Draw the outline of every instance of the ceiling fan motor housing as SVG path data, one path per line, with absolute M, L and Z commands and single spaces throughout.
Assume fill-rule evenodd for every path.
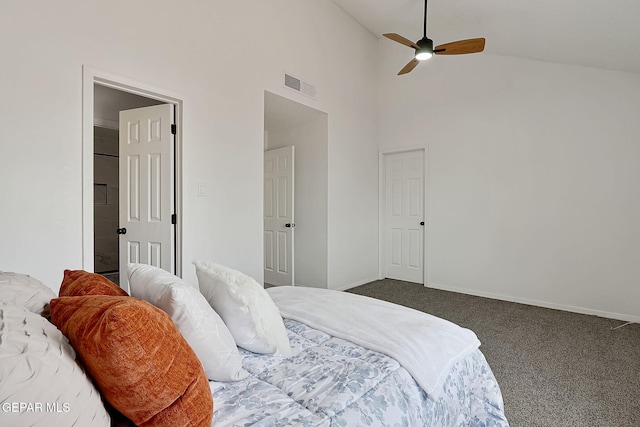
M 416 59 L 428 59 L 434 52 L 433 45 L 433 41 L 425 36 L 420 40 L 416 43 L 419 48 L 415 49 L 415 54 Z M 423 58 L 420 57 L 423 56 Z M 422 55 L 427 55 L 425 56 Z
M 421 38 L 416 44 L 421 48 L 419 49 L 427 49 L 433 52 L 433 41 L 426 37 Z

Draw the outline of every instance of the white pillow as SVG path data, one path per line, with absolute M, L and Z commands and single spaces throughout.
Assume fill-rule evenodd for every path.
M 197 288 L 184 282 L 176 276 L 160 268 L 142 264 L 128 264 L 128 274 L 131 296 L 142 299 L 161 309 L 170 316 L 180 332 L 199 358 L 209 379 L 219 381 L 236 381 L 248 377 L 248 372 L 243 369 L 241 357 L 233 337 L 220 317 L 211 307 Z
M 6 305 L 0 308 L 0 392 L 0 426 L 28 426 L 110 426 L 111 422 L 100 395 L 91 381 L 76 361 L 76 353 L 63 334 L 43 317 L 22 307 Z
M 57 297 L 51 289 L 38 280 L 28 275 L 11 272 L 0 272 L 0 305 L 11 305 L 23 307 L 30 311 L 44 316 L 48 316 L 50 310 L 49 306 L 50 300 Z
M 268 354 L 278 353 L 287 357 L 291 355 L 291 351 L 285 327 L 279 310 L 263 287 L 252 278 L 236 270 L 213 263 L 194 261 L 200 289 L 208 302 L 222 318 L 228 327 L 238 346 L 255 353 Z

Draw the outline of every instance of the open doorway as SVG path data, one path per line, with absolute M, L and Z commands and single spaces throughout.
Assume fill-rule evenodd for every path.
M 181 274 L 181 123 L 182 101 L 164 91 L 149 87 L 145 84 L 85 67 L 83 75 L 83 269 L 103 274 L 129 292 L 128 283 L 122 273 L 127 262 L 141 262 L 122 256 L 122 247 L 118 249 L 118 242 L 122 239 L 118 213 L 122 208 L 119 202 L 123 195 L 121 180 L 124 169 L 119 161 L 119 140 L 123 138 L 119 131 L 119 115 L 121 111 L 136 111 L 166 104 L 171 111 L 171 140 L 171 162 L 162 167 L 169 170 L 170 181 L 166 184 L 172 189 L 170 208 L 172 241 L 169 249 L 171 260 L 170 267 L 162 267 L 177 275 Z
M 120 228 L 119 221 L 119 116 L 120 111 L 162 104 L 165 102 L 148 98 L 113 88 L 95 84 L 94 89 L 94 272 L 103 275 L 115 283 L 120 285 L 119 235 L 116 231 Z
M 287 223 L 295 223 L 295 241 L 293 245 L 293 260 L 288 266 L 295 271 L 295 280 L 293 285 L 327 288 L 328 234 L 328 117 L 326 113 L 265 90 L 264 105 L 264 146 L 265 152 L 272 152 L 285 147 L 295 147 L 294 177 L 294 207 L 295 217 L 291 222 L 285 221 L 279 225 L 282 236 L 291 231 L 291 227 L 287 227 Z M 265 280 L 268 284 L 267 268 L 278 265 L 282 261 L 269 258 L 273 254 L 280 256 L 278 250 L 268 250 L 267 245 L 274 240 L 267 229 L 269 219 L 266 216 L 268 210 L 265 206 L 265 245 L 264 252 Z M 265 153 L 265 178 L 268 166 L 267 161 L 269 157 Z M 265 185 L 265 198 L 270 194 Z

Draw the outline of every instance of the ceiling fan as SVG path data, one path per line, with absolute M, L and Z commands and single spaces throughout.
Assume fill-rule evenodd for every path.
M 425 0 L 424 15 L 424 29 L 423 38 L 414 43 L 408 39 L 396 33 L 389 33 L 383 34 L 385 37 L 404 45 L 415 49 L 415 56 L 397 75 L 401 75 L 409 73 L 422 61 L 431 58 L 434 54 L 443 55 L 453 55 L 474 53 L 478 53 L 484 51 L 485 42 L 485 38 L 476 38 L 456 41 L 433 47 L 433 41 L 427 37 L 426 33 L 427 25 L 427 0 Z

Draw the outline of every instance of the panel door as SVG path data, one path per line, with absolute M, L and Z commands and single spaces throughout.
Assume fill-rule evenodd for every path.
M 418 283 L 424 283 L 423 255 L 424 251 L 424 228 L 423 224 L 424 198 L 424 162 L 423 151 L 411 151 L 385 155 L 385 277 Z
M 119 215 L 120 235 L 119 246 L 120 268 L 120 286 L 128 290 L 126 270 L 127 263 L 143 263 L 159 267 L 173 273 L 175 271 L 174 242 L 175 237 L 172 216 L 174 208 L 174 136 L 171 129 L 174 122 L 173 106 L 168 103 L 149 107 L 121 111 L 119 120 L 120 204 Z
M 264 269 L 265 283 L 276 285 L 294 285 L 294 279 L 294 146 L 289 146 L 283 148 L 266 151 L 264 156 Z

